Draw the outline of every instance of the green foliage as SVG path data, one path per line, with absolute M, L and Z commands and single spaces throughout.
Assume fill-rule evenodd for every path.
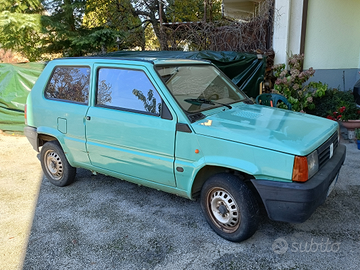
M 351 120 L 356 120 L 360 119 L 360 109 L 356 105 L 353 94 L 351 90 L 347 91 L 340 91 L 336 89 L 328 90 L 327 99 L 319 99 L 319 103 L 327 104 L 326 111 L 327 112 L 323 112 L 323 116 L 333 120 L 340 120 L 344 121 Z
M 145 47 L 145 36 L 141 21 L 138 16 L 134 15 L 134 9 L 129 0 L 119 0 L 115 1 L 101 0 L 88 0 L 86 6 L 86 10 L 82 26 L 90 30 L 100 31 L 98 30 L 112 30 L 113 36 L 113 41 L 109 37 L 107 45 L 108 49 L 114 46 L 113 42 L 118 40 L 117 45 L 119 49 L 122 49 L 132 47 Z M 103 31 L 96 34 L 103 33 L 109 34 L 110 31 Z
M 37 0 L 17 1 L 13 0 L 9 1 L 0 0 L 0 47 L 6 49 L 11 49 L 20 52 L 31 61 L 35 61 L 39 59 L 41 55 L 42 38 L 41 31 L 40 13 L 42 9 L 41 3 Z
M 273 67 L 274 75 L 277 79 L 274 87 L 275 91 L 285 96 L 291 104 L 293 110 L 298 111 L 313 110 L 315 109 L 315 105 L 313 101 L 314 98 L 324 96 L 327 89 L 327 85 L 320 82 L 312 82 L 305 84 L 308 80 L 315 72 L 312 67 L 308 70 L 301 71 L 302 66 L 304 58 L 304 56 L 295 54 L 288 59 L 288 63 L 289 69 L 286 69 L 285 64 L 276 65 Z
M 327 85 L 320 82 L 312 82 L 305 84 L 308 80 L 315 72 L 311 67 L 309 70 L 301 71 L 304 55 L 294 55 L 289 58 L 288 63 L 289 69 L 286 69 L 285 64 L 277 65 L 273 67 L 274 74 L 276 79 L 274 90 L 284 95 L 292 105 L 292 109 L 296 111 L 305 111 L 308 113 L 334 120 L 341 120 L 343 121 L 360 119 L 360 111 L 356 106 L 352 92 L 353 91 L 340 91 L 336 89 L 328 89 Z
M 0 38 L 2 42 L 1 47 L 5 49 L 12 49 L 16 51 L 21 52 L 31 61 L 35 61 L 40 58 L 41 53 L 39 49 L 41 47 L 42 43 L 40 31 L 40 14 L 26 14 L 12 13 L 5 11 L 0 14 L 0 28 L 1 26 Z
M 87 52 L 100 52 L 98 51 L 106 52 L 106 47 L 114 47 L 116 44 L 116 39 L 120 37 L 124 37 L 126 33 L 122 34 L 117 31 L 110 29 L 101 29 L 96 30 L 88 31 L 88 34 L 70 38 L 72 46 L 76 47 L 84 53 Z
M 325 117 L 329 119 L 346 121 L 349 120 L 355 120 L 360 119 L 360 111 L 357 107 L 355 103 L 353 94 L 351 90 L 347 91 L 343 91 L 336 89 L 327 89 L 324 96 L 314 98 L 314 103 L 316 107 L 315 109 L 308 112 L 308 113 L 322 117 Z
M 338 107 L 338 108 L 327 116 L 328 119 L 345 121 L 352 120 L 359 120 L 360 118 L 360 111 L 356 106 L 354 102 L 352 103 L 346 103 L 346 105 Z
M 359 140 L 360 140 L 360 128 L 357 128 L 355 134 L 356 139 Z
M 161 18 L 164 23 L 173 22 L 179 22 L 200 21 L 204 19 L 204 0 L 186 0 L 180 1 L 170 0 L 166 1 L 152 0 L 145 0 L 139 1 L 135 0 L 131 0 L 132 6 L 134 7 L 133 14 L 139 16 L 142 20 L 145 26 L 145 27 L 150 23 L 159 42 L 161 50 L 168 50 L 170 43 L 167 39 L 166 34 L 160 25 L 160 19 L 159 10 L 161 6 Z M 206 9 L 208 19 L 216 20 L 221 18 L 221 1 L 217 0 L 206 0 L 208 8 Z
M 322 117 L 326 117 L 329 115 L 329 111 L 334 111 L 336 108 L 337 104 L 336 97 L 336 93 L 339 92 L 335 89 L 328 89 L 325 93 L 325 95 L 321 97 L 317 98 L 314 98 L 314 101 L 315 107 L 313 110 L 309 110 L 307 111 L 308 113 Z
M 166 10 L 166 16 L 168 21 L 175 22 L 189 22 L 200 21 L 204 19 L 204 0 L 184 0 L 182 1 L 169 1 L 169 5 Z M 209 1 L 207 11 L 209 19 L 213 20 L 217 20 L 221 19 L 221 1 Z
M 31 14 L 38 13 L 42 11 L 42 6 L 39 0 L 0 0 L 0 11 L 8 11 L 12 13 L 24 13 Z
M 46 52 L 51 53 L 61 53 L 67 56 L 82 56 L 82 48 L 72 44 L 72 40 L 84 34 L 83 28 L 81 30 L 82 18 L 85 10 L 86 0 L 46 0 L 44 3 L 44 8 L 50 12 L 42 17 L 42 24 L 47 45 L 46 48 Z
M 47 52 L 52 53 L 57 52 L 67 56 L 80 56 L 92 53 L 104 52 L 138 46 L 144 47 L 144 34 L 141 26 L 141 22 L 138 16 L 133 16 L 132 7 L 129 0 L 119 0 L 115 1 L 101 0 L 46 0 L 46 8 L 53 11 L 49 15 L 43 16 L 42 23 L 44 27 L 48 43 Z
M 165 33 L 160 26 L 160 14 L 163 22 L 199 21 L 204 19 L 204 0 L 185 0 L 181 1 L 169 0 L 165 1 L 153 0 L 144 0 L 140 1 L 132 0 L 7 0 L 0 0 L 0 48 L 9 49 L 23 53 L 31 62 L 41 59 L 43 53 L 60 53 L 65 56 L 79 56 L 99 52 L 138 47 L 145 48 L 145 31 L 148 26 L 147 36 L 151 39 L 152 49 L 167 49 L 169 45 Z M 221 1 L 215 0 L 206 0 L 207 6 L 206 10 L 207 20 L 216 20 L 221 18 Z M 152 32 L 157 38 L 157 42 L 153 37 Z
M 144 33 L 145 31 L 145 49 L 148 50 L 156 50 L 156 49 L 160 48 L 160 44 L 158 39 L 157 38 L 155 34 L 152 26 L 150 24 L 149 26 L 145 28 Z

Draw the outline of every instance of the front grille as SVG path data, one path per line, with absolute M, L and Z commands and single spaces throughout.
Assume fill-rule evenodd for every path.
M 319 168 L 320 168 L 325 165 L 325 164 L 330 158 L 330 148 L 332 143 L 333 145 L 333 150 L 335 153 L 335 150 L 338 146 L 338 134 L 336 131 L 328 140 L 317 149 L 318 153 L 319 164 Z

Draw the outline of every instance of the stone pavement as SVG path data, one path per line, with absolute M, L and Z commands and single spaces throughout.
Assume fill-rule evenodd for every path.
M 57 188 L 44 181 L 37 155 L 25 137 L 0 135 L 0 269 L 39 269 L 55 267 L 52 260 L 57 260 L 58 269 L 85 267 L 93 269 L 105 269 L 101 267 L 119 266 L 119 253 L 125 256 L 121 264 L 124 268 L 169 269 L 176 267 L 192 269 L 220 269 L 226 266 L 236 266 L 246 262 L 260 261 L 273 267 L 298 269 L 309 267 L 316 269 L 329 262 L 336 268 L 342 259 L 332 262 L 332 257 L 325 257 L 336 254 L 311 254 L 312 259 L 306 258 L 305 262 L 301 261 L 300 254 L 285 253 L 290 259 L 284 262 L 271 249 L 274 238 L 283 237 L 288 241 L 295 239 L 316 240 L 316 233 L 327 219 L 334 220 L 327 224 L 327 228 L 320 229 L 322 237 L 329 237 L 337 233 L 341 239 L 333 238 L 341 242 L 341 255 L 344 260 L 349 261 L 348 269 L 360 269 L 360 259 L 353 254 L 347 259 L 345 254 L 356 252 L 360 239 L 353 239 L 353 234 L 358 236 L 359 228 L 344 220 L 350 214 L 349 221 L 359 219 L 355 206 L 360 199 L 356 190 L 360 184 L 360 152 L 355 143 L 343 140 L 347 148 L 347 156 L 335 189 L 327 202 L 307 222 L 297 225 L 278 223 L 265 220 L 256 234 L 246 242 L 239 244 L 230 243 L 218 237 L 210 229 L 199 214 L 200 209 L 196 203 L 164 193 L 127 183 L 121 183 L 105 176 L 93 177 L 84 170 L 79 173 L 77 186 L 66 190 Z M 87 223 L 87 219 L 79 219 L 77 225 L 82 224 L 83 228 L 74 227 L 73 221 L 81 217 L 80 213 L 87 204 L 104 207 L 101 216 L 96 222 Z M 106 242 L 118 238 L 125 233 L 123 241 L 107 243 L 108 252 L 96 240 L 86 243 L 84 234 L 87 230 L 100 240 Z M 114 208 L 119 204 L 126 206 L 121 210 L 128 213 L 129 203 L 138 208 L 139 213 L 132 213 L 137 218 L 134 223 L 128 215 L 121 217 Z M 58 210 L 52 219 L 61 219 L 52 224 L 45 222 L 52 217 L 42 212 Z M 136 234 L 131 238 L 134 228 L 144 232 L 138 241 L 139 247 L 135 241 Z M 81 197 L 85 200 L 80 208 L 71 201 Z M 77 253 L 90 249 L 93 254 L 93 260 L 89 261 L 87 253 Z M 111 227 L 120 222 L 126 227 L 119 229 Z M 76 212 L 62 212 L 61 205 Z M 179 234 L 180 240 L 173 240 L 171 233 Z M 35 209 L 38 203 L 36 222 L 33 224 Z M 50 192 L 39 197 L 40 184 L 43 192 Z M 145 197 L 151 197 L 154 201 L 146 202 Z M 84 259 L 80 265 L 74 258 Z M 155 211 L 147 218 L 146 211 Z M 46 197 L 50 198 L 50 205 L 44 201 Z M 32 234 L 32 239 L 28 245 L 30 230 Z M 142 198 L 136 198 L 131 194 L 139 194 Z M 130 241 L 134 241 L 130 245 L 120 246 Z M 76 195 L 73 190 L 79 190 L 81 195 Z M 148 220 L 154 218 L 155 226 Z M 162 228 L 156 237 L 158 226 Z M 109 261 L 101 261 L 101 258 L 109 258 Z M 121 191 L 124 187 L 128 188 L 128 192 Z M 252 269 L 261 269 L 261 265 L 256 266 Z M 146 226 L 145 232 L 143 225 L 138 222 L 143 222 Z M 90 210 L 86 210 L 87 215 L 91 215 Z M 107 218 L 112 225 L 107 226 Z M 60 255 L 52 258 L 56 252 Z M 148 208 L 144 213 L 142 207 Z M 343 208 L 344 213 L 338 213 Z

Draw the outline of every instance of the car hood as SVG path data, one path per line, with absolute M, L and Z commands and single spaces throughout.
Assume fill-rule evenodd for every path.
M 207 117 L 192 124 L 193 129 L 197 134 L 246 144 L 291 154 L 303 156 L 309 154 L 327 140 L 338 128 L 338 124 L 331 120 L 303 113 L 293 112 L 288 110 L 280 109 L 258 105 L 252 105 L 241 103 L 229 109 L 225 109 L 215 112 L 207 111 L 202 113 L 207 114 Z

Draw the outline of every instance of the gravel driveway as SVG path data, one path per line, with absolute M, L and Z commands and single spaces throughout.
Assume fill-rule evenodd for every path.
M 312 216 L 309 220 L 301 224 L 290 224 L 270 221 L 263 215 L 259 229 L 254 236 L 242 243 L 231 243 L 216 235 L 207 224 L 201 212 L 199 203 L 102 175 L 93 176 L 88 170 L 78 170 L 76 182 L 67 187 L 61 188 L 52 185 L 41 176 L 41 184 L 34 217 L 22 269 L 360 269 L 360 263 L 360 177 L 360 152 L 354 144 L 346 142 L 348 154 L 336 187 L 327 200 Z M 33 150 L 31 159 L 38 155 Z

